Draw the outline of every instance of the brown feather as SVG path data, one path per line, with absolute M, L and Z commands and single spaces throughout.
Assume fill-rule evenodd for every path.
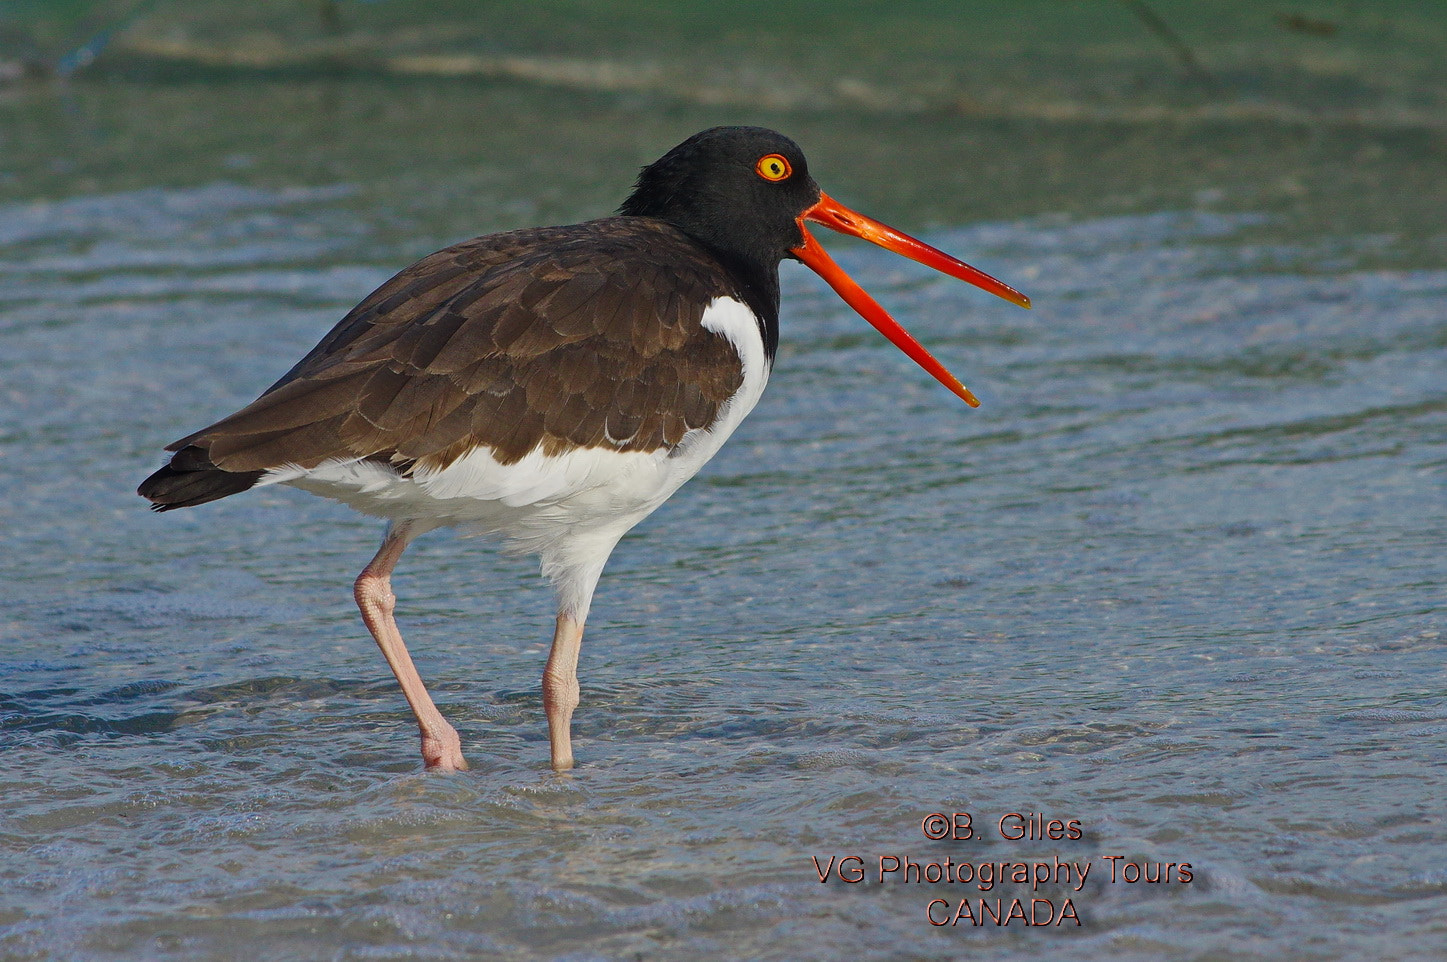
M 225 471 L 247 471 L 295 464 L 310 468 L 330 458 L 373 458 L 415 470 L 443 468 L 475 446 L 488 446 L 504 464 L 518 461 L 540 445 L 551 455 L 576 446 L 638 451 L 672 448 L 692 429 L 706 427 L 743 382 L 739 358 L 727 339 L 702 327 L 703 310 L 717 296 L 738 296 L 721 265 L 678 230 L 651 219 L 629 217 L 482 237 L 435 253 L 397 274 L 356 307 L 297 365 L 253 404 L 172 446 L 173 451 L 194 444 Z

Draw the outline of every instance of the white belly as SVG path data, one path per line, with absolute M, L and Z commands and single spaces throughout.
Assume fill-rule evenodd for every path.
M 650 452 L 623 452 L 602 448 L 579 448 L 548 457 L 539 448 L 513 464 L 500 464 L 487 447 L 475 449 L 441 470 L 404 477 L 386 465 L 367 460 L 329 461 L 312 469 L 284 468 L 270 471 L 260 483 L 286 483 L 345 503 L 363 513 L 413 525 L 418 531 L 447 525 L 502 539 L 511 550 L 540 556 L 544 571 L 565 595 L 585 589 L 587 596 L 618 539 L 659 506 L 713 456 L 759 400 L 770 372 L 756 318 L 748 306 L 731 298 L 717 298 L 706 308 L 701 325 L 732 342 L 743 368 L 742 386 L 720 409 L 712 426 L 689 432 L 675 449 Z M 578 603 L 586 615 L 586 597 Z

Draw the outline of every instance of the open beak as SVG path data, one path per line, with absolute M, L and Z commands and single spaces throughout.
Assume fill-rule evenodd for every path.
M 1027 309 L 1031 306 L 1028 297 L 990 276 L 920 241 L 849 209 L 821 192 L 819 201 L 797 218 L 805 243 L 791 250 L 792 254 L 817 273 L 859 314 L 906 354 L 970 406 L 978 408 L 980 401 L 831 259 L 804 224 L 805 220 L 812 220 L 836 231 L 858 237 L 939 271 L 968 282 Z

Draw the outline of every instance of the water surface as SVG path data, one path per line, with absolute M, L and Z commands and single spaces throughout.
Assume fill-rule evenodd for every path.
M 847 103 L 750 107 L 640 92 L 413 79 L 163 72 L 136 53 L 87 79 L 8 91 L 3 110 L 32 140 L 7 142 L 0 223 L 0 449 L 4 455 L 0 710 L 0 951 L 8 958 L 835 958 L 1431 959 L 1447 941 L 1441 761 L 1446 745 L 1447 271 L 1440 199 L 1408 189 L 1438 177 L 1444 147 L 1431 86 L 1397 97 L 1395 121 L 1313 127 L 1285 115 L 1148 117 L 950 114 Z M 620 545 L 600 588 L 583 653 L 574 774 L 551 775 L 537 682 L 551 631 L 550 595 L 528 564 L 442 532 L 415 544 L 396 577 L 402 627 L 442 709 L 460 730 L 473 771 L 450 778 L 418 773 L 411 716 L 350 603 L 349 581 L 376 548 L 378 525 L 302 493 L 270 488 L 193 511 L 153 516 L 132 492 L 167 442 L 245 403 L 300 356 L 351 304 L 411 258 L 472 232 L 605 214 L 626 189 L 634 167 L 708 122 L 765 121 L 800 138 L 827 190 L 1020 286 L 1038 305 L 1029 314 L 873 249 L 831 241 L 841 261 L 983 398 L 968 411 L 852 315 L 809 271 L 785 265 L 784 344 L 765 400 L 711 466 Z M 1094 866 L 1083 888 L 877 882 L 879 856 L 938 863 L 1073 860 Z M 931 926 L 931 899 L 1034 897 L 1073 902 L 1082 926 Z M 1010 811 L 1080 822 L 1081 839 L 1006 841 L 994 827 Z M 1190 883 L 1110 882 L 1111 855 L 1141 864 L 1191 863 Z M 929 812 L 972 812 L 984 838 L 931 841 L 920 830 Z M 1156 56 L 1148 36 L 1065 96 L 1091 104 L 1122 61 Z M 819 883 L 814 856 L 864 858 L 870 881 Z M 1266 101 L 1288 104 L 1293 86 L 1262 82 Z M 798 83 L 826 84 L 825 66 L 803 64 Z

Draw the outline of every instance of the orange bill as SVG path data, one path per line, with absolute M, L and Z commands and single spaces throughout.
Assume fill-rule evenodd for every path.
M 790 252 L 817 273 L 858 313 L 896 346 L 970 406 L 979 407 L 979 400 L 866 292 L 833 261 L 806 227 L 804 221 L 811 220 L 837 231 L 863 239 L 934 269 L 970 283 L 1025 308 L 1031 307 L 1028 297 L 996 279 L 943 252 L 886 225 L 853 211 L 821 192 L 819 201 L 798 217 L 805 243 Z

